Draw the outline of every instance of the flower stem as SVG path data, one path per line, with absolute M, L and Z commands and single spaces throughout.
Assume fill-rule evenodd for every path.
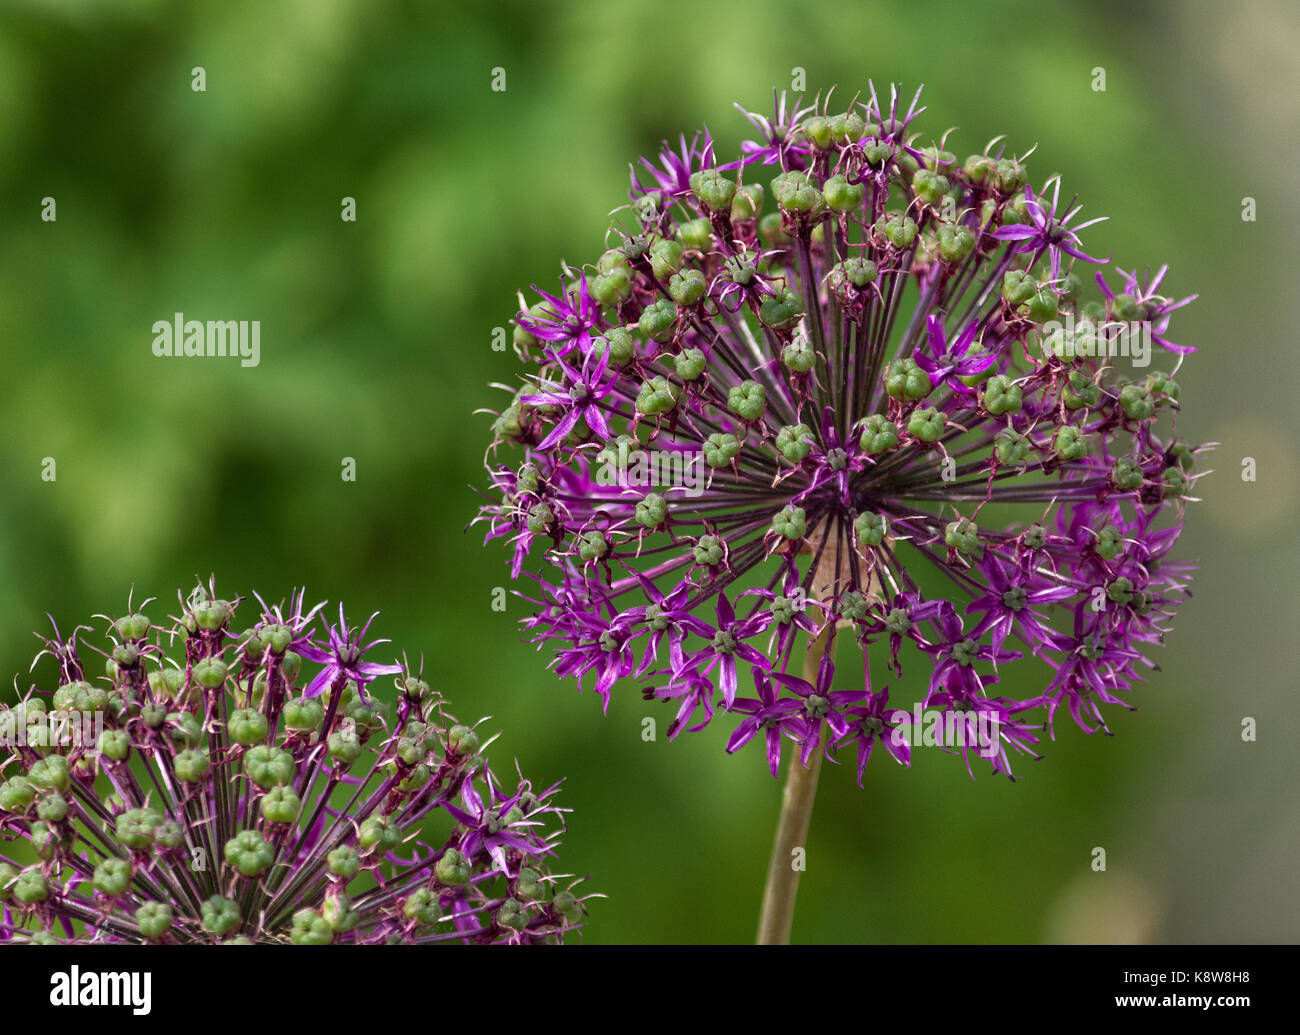
M 793 864 L 793 850 L 805 847 L 822 763 L 822 749 L 814 751 L 807 768 L 801 765 L 797 754 L 792 757 L 783 796 L 783 802 L 765 888 L 757 938 L 758 945 L 789 944 L 800 871 Z M 831 638 L 833 626 L 829 625 L 806 647 L 803 678 L 815 684 L 822 657 Z

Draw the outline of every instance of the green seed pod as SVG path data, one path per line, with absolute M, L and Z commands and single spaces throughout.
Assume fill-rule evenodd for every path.
M 1022 407 L 1022 389 L 1005 375 L 993 375 L 985 385 L 983 403 L 989 413 L 996 415 L 1019 411 Z
M 115 826 L 116 837 L 123 844 L 133 849 L 144 851 L 152 846 L 156 829 L 163 821 L 164 817 L 162 813 L 152 808 L 135 808 L 123 812 L 116 817 Z
M 980 540 L 978 526 L 971 520 L 963 517 L 946 525 L 944 536 L 946 544 L 961 553 L 968 554 L 975 552 L 978 548 Z
M 995 448 L 998 459 L 1002 464 L 1017 465 L 1024 463 L 1033 452 L 1032 445 L 1024 435 L 1011 429 L 1002 429 L 995 438 Z
M 812 370 L 816 363 L 817 356 L 806 338 L 802 335 L 797 335 L 782 348 L 781 358 L 783 363 L 791 372 L 803 374 Z
M 259 833 L 252 830 L 244 830 L 225 843 L 224 850 L 224 857 L 227 863 L 245 877 L 256 877 L 265 872 L 274 859 L 274 847 Z
M 908 420 L 908 431 L 914 436 L 924 442 L 935 442 L 942 436 L 945 426 L 945 419 L 942 413 L 931 406 L 914 411 Z
M 472 869 L 468 861 L 462 853 L 454 848 L 448 848 L 439 859 L 435 867 L 435 873 L 438 881 L 445 885 L 452 886 L 461 886 L 468 882 L 472 873 Z
M 801 540 L 806 533 L 806 513 L 802 508 L 792 505 L 787 505 L 773 517 L 772 529 L 779 535 L 791 540 Z
M 667 504 L 664 496 L 658 493 L 650 492 L 635 505 L 635 518 L 637 523 L 648 529 L 658 528 L 664 521 L 667 516 Z
M 250 747 L 264 741 L 269 731 L 268 719 L 260 712 L 253 709 L 240 709 L 231 713 L 227 726 L 231 739 L 236 743 L 246 747 Z
M 801 463 L 808 455 L 815 440 L 813 431 L 804 423 L 793 425 L 787 425 L 781 428 L 776 436 L 775 445 L 776 450 L 788 461 L 795 464 Z
M 98 864 L 93 872 L 92 883 L 96 890 L 110 897 L 116 897 L 124 894 L 130 885 L 133 874 L 132 864 L 125 859 L 109 858 Z
M 291 784 L 296 775 L 296 767 L 292 755 L 286 750 L 260 744 L 251 748 L 245 756 L 245 767 L 250 780 L 259 787 L 267 789 L 273 786 Z
M 448 752 L 463 757 L 474 754 L 479 748 L 480 740 L 477 734 L 471 729 L 462 725 L 453 725 L 447 733 Z
M 734 414 L 744 420 L 756 421 L 762 417 L 766 406 L 766 393 L 764 387 L 754 380 L 746 380 L 729 389 L 727 408 Z
M 697 348 L 688 348 L 679 353 L 674 359 L 676 375 L 685 382 L 693 382 L 702 376 L 707 366 L 707 361 L 703 351 Z
M 42 794 L 37 803 L 37 814 L 41 820 L 51 823 L 60 823 L 66 819 L 69 811 L 69 805 L 67 800 L 60 792 L 53 791 Z
M 804 306 L 802 301 L 794 291 L 787 287 L 779 290 L 777 296 L 765 298 L 759 308 L 759 318 L 764 324 L 777 330 L 786 330 L 797 324 L 804 313 Z
M 864 453 L 871 455 L 885 452 L 897 446 L 899 441 L 899 430 L 896 424 L 880 414 L 872 414 L 863 421 L 860 442 L 860 447 Z
M 1062 460 L 1069 461 L 1082 460 L 1088 453 L 1088 447 L 1086 439 L 1081 435 L 1078 429 L 1068 425 L 1062 427 L 1058 430 L 1053 442 L 1053 450 Z
M 707 534 L 700 537 L 692 549 L 693 555 L 696 563 L 716 568 L 722 561 L 726 551 L 718 537 L 711 534 Z
M 701 443 L 705 461 L 712 468 L 728 467 L 741 452 L 742 445 L 737 436 L 731 433 L 712 433 Z
M 659 281 L 664 281 L 681 268 L 684 252 L 682 247 L 677 241 L 664 239 L 655 243 L 650 250 L 649 259 L 654 275 Z
M 298 698 L 285 703 L 283 715 L 287 729 L 298 731 L 316 730 L 324 720 L 324 709 L 319 698 Z
M 171 906 L 165 903 L 149 901 L 142 904 L 137 910 L 134 918 L 142 936 L 149 940 L 155 940 L 162 937 L 171 927 L 174 921 L 174 914 Z
M 210 770 L 211 764 L 206 751 L 195 749 L 186 749 L 176 754 L 174 761 L 174 767 L 177 778 L 184 782 L 197 782 L 202 780 Z
M 405 898 L 402 903 L 402 913 L 405 918 L 424 926 L 430 926 L 437 923 L 441 916 L 441 911 L 438 904 L 437 896 L 427 888 L 418 888 Z
M 764 188 L 760 183 L 739 185 L 730 210 L 730 216 L 733 224 L 753 222 L 761 214 L 764 203 Z
M 682 390 L 662 376 L 654 376 L 642 384 L 636 400 L 636 408 L 639 413 L 648 416 L 658 416 L 672 411 L 676 406 Z
M 1143 483 L 1145 476 L 1141 465 L 1131 457 L 1123 456 L 1117 459 L 1112 469 L 1111 478 L 1113 482 L 1119 489 L 1129 491 L 1138 489 Z
M 668 283 L 668 291 L 670 296 L 678 306 L 690 306 L 698 304 L 705 296 L 707 286 L 704 274 L 700 271 L 695 269 L 684 269 L 671 276 Z
M 33 905 L 48 900 L 50 893 L 50 887 L 46 878 L 37 868 L 33 867 L 21 871 L 14 880 L 10 889 L 10 894 L 13 901 L 20 905 Z
M 385 852 L 397 846 L 402 841 L 402 833 L 395 821 L 390 816 L 371 816 L 361 823 L 358 833 L 358 842 L 363 849 L 376 849 Z
M 167 714 L 168 732 L 174 742 L 189 747 L 196 746 L 204 742 L 206 738 L 199 719 L 194 713 L 174 711 Z
M 888 533 L 888 522 L 885 516 L 872 512 L 863 512 L 856 517 L 854 524 L 854 529 L 858 540 L 862 545 L 871 547 L 880 546 Z
M 707 169 L 695 173 L 690 176 L 690 185 L 701 205 L 709 212 L 729 212 L 736 194 L 737 188 L 735 183 L 724 176 L 717 170 Z
M 240 922 L 240 913 L 238 904 L 234 900 L 215 895 L 201 903 L 201 923 L 204 930 L 217 937 L 222 937 L 238 926 Z
M 847 212 L 860 209 L 865 201 L 865 186 L 861 184 L 851 184 L 841 173 L 828 178 L 823 186 L 823 196 L 828 207 L 837 212 Z
M 278 786 L 272 788 L 262 796 L 259 805 L 263 817 L 270 823 L 292 823 L 297 820 L 301 811 L 301 800 L 291 787 Z
M 933 385 L 927 373 L 912 358 L 904 358 L 890 363 L 886 370 L 885 381 L 887 393 L 893 398 L 914 400 L 924 398 L 933 390 Z
M 66 792 L 71 787 L 71 775 L 67 759 L 60 755 L 51 755 L 35 762 L 28 771 L 28 778 L 37 788 Z

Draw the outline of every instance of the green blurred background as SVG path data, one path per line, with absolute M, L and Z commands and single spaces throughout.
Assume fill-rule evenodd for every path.
M 731 102 L 762 111 L 800 65 L 811 90 L 926 83 L 921 127 L 964 156 L 1004 131 L 1017 151 L 1040 145 L 1029 165 L 1035 184 L 1057 170 L 1103 223 L 1084 242 L 1128 268 L 1171 263 L 1167 290 L 1202 297 L 1177 317 L 1175 340 L 1201 347 L 1182 369 L 1184 435 L 1221 442 L 1181 546 L 1204 566 L 1151 682 L 1133 694 L 1142 711 L 1114 716 L 1115 738 L 1086 737 L 1066 722 L 1041 763 L 1019 760 L 1019 782 L 967 777 L 957 760 L 923 752 L 910 771 L 877 757 L 859 791 L 850 764 L 824 772 L 793 935 L 801 942 L 1293 941 L 1299 926 L 1295 607 L 1296 468 L 1294 300 L 1300 15 L 1283 0 L 1230 10 L 1217 3 L 883 4 L 476 4 L 311 0 L 170 4 L 149 0 L 0 3 L 0 476 L 0 671 L 23 687 L 47 609 L 65 626 L 152 595 L 156 616 L 212 571 L 223 591 L 279 599 L 299 585 L 360 615 L 381 609 L 378 631 L 417 656 L 463 718 L 492 715 L 500 770 L 514 754 L 535 782 L 567 777 L 564 803 L 575 810 L 561 860 L 610 896 L 593 906 L 587 942 L 727 942 L 751 940 L 781 791 L 756 750 L 725 757 L 723 729 L 645 744 L 640 719 L 653 712 L 629 686 L 602 717 L 597 699 L 552 676 L 491 595 L 505 580 L 506 551 L 470 530 L 489 419 L 471 412 L 500 398 L 487 382 L 515 380 L 517 361 L 490 349 L 492 330 L 512 318 L 517 288 L 555 284 L 559 261 L 594 261 L 609 211 L 626 199 L 627 162 L 706 122 L 727 155 L 749 128 Z M 154 358 L 150 325 L 178 311 L 200 319 L 260 319 L 262 364 Z M 1242 743 L 1242 717 L 1258 720 L 1258 742 Z M 57 223 L 39 219 L 43 197 L 57 198 Z M 340 221 L 342 197 L 357 199 L 357 222 Z M 1107 872 L 1090 871 L 1093 847 L 1107 849 Z M 340 479 L 342 457 L 356 458 L 357 482 Z M 192 67 L 205 67 L 207 92 L 191 91 Z M 1258 481 L 1241 481 L 1244 456 L 1258 461 Z M 42 481 L 42 458 L 56 458 L 57 482 Z M 506 69 L 506 92 L 490 90 L 493 67 Z M 1258 221 L 1241 220 L 1245 196 L 1258 203 Z M 1106 69 L 1106 92 L 1091 89 L 1095 67 Z

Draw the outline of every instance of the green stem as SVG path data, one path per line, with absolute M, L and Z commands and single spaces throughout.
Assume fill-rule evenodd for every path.
M 797 753 L 791 760 L 783 797 L 783 802 L 765 888 L 757 938 L 758 945 L 784 945 L 789 943 L 800 872 L 793 864 L 794 849 L 805 848 L 820 772 L 823 752 L 819 748 L 814 753 L 807 768 L 801 765 Z M 833 628 L 829 625 L 808 646 L 805 653 L 803 677 L 815 685 L 819 668 Z

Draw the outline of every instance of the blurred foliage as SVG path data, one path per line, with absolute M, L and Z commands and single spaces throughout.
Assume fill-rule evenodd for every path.
M 1169 290 L 1202 298 L 1177 318 L 1175 340 L 1202 347 L 1181 371 L 1186 436 L 1224 443 L 1183 542 L 1205 568 L 1152 681 L 1133 695 L 1143 712 L 1116 718 L 1114 738 L 1086 737 L 1065 723 L 1042 763 L 1019 762 L 1019 782 L 967 778 L 959 760 L 923 753 L 909 772 L 878 756 L 859 791 L 850 764 L 824 774 L 795 929 L 797 941 L 1037 941 L 1109 936 L 1194 941 L 1295 939 L 1296 771 L 1285 739 L 1296 732 L 1292 595 L 1276 573 L 1295 569 L 1295 373 L 1275 353 L 1294 340 L 1290 277 L 1296 202 L 1282 156 L 1296 140 L 1297 12 L 1279 1 L 1238 12 L 1207 4 L 1062 3 L 1032 14 L 1019 4 L 653 4 L 477 4 L 327 0 L 169 4 L 161 1 L 28 0 L 0 6 L 0 333 L 5 391 L 0 428 L 0 660 L 22 687 L 43 618 L 120 612 L 130 588 L 165 611 L 197 575 L 274 600 L 305 584 L 311 596 L 384 611 L 376 630 L 423 654 L 427 678 L 506 733 L 501 743 L 537 781 L 567 777 L 563 803 L 575 809 L 562 861 L 611 895 L 593 911 L 589 942 L 750 940 L 781 790 L 756 750 L 726 758 L 720 731 L 645 744 L 639 694 L 623 691 L 602 718 L 597 699 L 555 679 L 490 595 L 505 579 L 506 552 L 471 528 L 489 419 L 471 413 L 501 398 L 487 383 L 515 380 L 515 358 L 490 351 L 491 330 L 513 316 L 516 289 L 555 284 L 559 263 L 594 260 L 610 210 L 626 198 L 627 163 L 707 121 L 725 155 L 749 128 L 731 102 L 762 111 L 800 65 L 811 90 L 926 83 L 921 129 L 966 154 L 1001 132 L 1030 159 L 1035 184 L 1058 170 L 1089 216 L 1110 215 L 1084 242 L 1127 268 L 1170 262 Z M 199 319 L 261 320 L 262 364 L 154 358 L 150 325 L 178 311 Z M 1240 482 L 1241 456 L 1259 458 L 1259 482 Z M 1241 716 L 1259 719 L 1259 743 L 1241 743 Z M 1089 871 L 1093 846 L 1108 849 L 1108 873 Z M 357 222 L 339 220 L 342 197 L 357 198 Z M 43 197 L 57 198 L 57 223 L 38 218 Z M 1245 195 L 1258 199 L 1259 221 L 1241 221 Z M 193 66 L 205 67 L 207 92 L 190 90 Z M 357 482 L 340 479 L 342 458 L 356 458 Z M 41 480 L 42 458 L 56 458 L 57 482 Z M 495 66 L 507 69 L 507 91 L 490 91 Z M 1095 67 L 1106 68 L 1107 91 L 1091 90 Z

